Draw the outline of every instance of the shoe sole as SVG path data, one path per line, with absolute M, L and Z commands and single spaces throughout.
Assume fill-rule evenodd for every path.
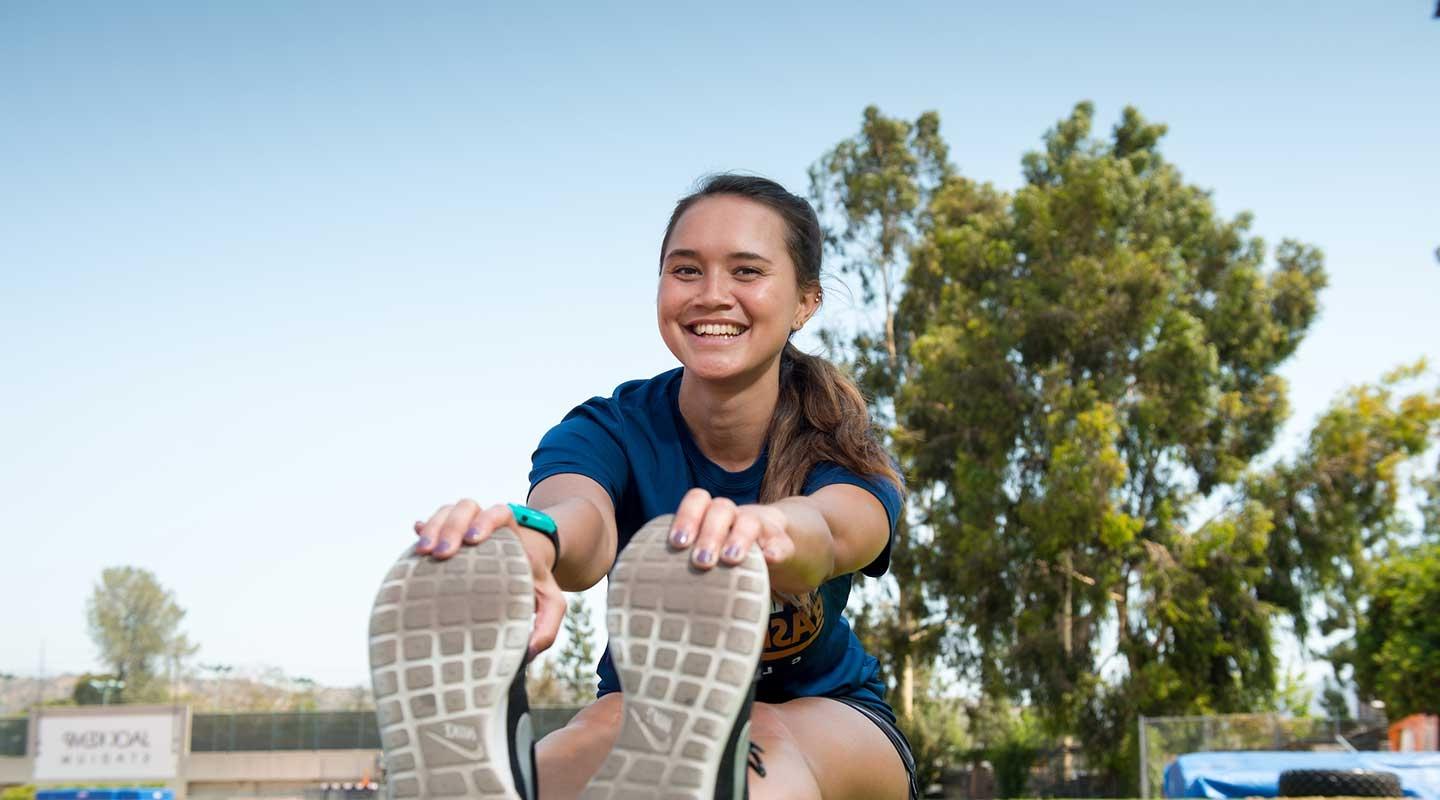
M 581 796 L 582 800 L 637 800 L 662 797 L 666 800 L 712 800 L 721 770 L 736 768 L 722 761 L 738 717 L 749 701 L 770 612 L 768 571 L 758 549 L 753 547 L 741 564 L 700 571 L 689 564 L 690 550 L 671 550 L 667 538 L 672 517 L 664 516 L 645 525 L 626 546 L 610 576 L 607 618 L 611 652 L 622 688 L 622 723 L 617 743 Z M 727 782 L 743 781 L 746 750 L 741 743 L 740 776 L 724 776 Z
M 377 595 L 370 622 L 370 662 L 389 793 L 392 798 L 466 797 L 490 800 L 523 800 L 512 775 L 512 757 L 507 722 L 512 682 L 522 670 L 534 616 L 534 595 L 529 562 L 515 533 L 502 528 L 477 546 L 465 546 L 444 562 L 408 551 L 392 566 Z M 516 745 L 524 770 L 530 765 L 528 720 L 522 720 Z

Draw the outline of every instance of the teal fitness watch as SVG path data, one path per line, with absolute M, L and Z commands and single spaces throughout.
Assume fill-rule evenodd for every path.
M 560 546 L 557 526 L 553 519 L 541 511 L 516 503 L 508 503 L 518 525 L 543 533 L 550 540 L 555 549 L 557 565 L 560 557 Z

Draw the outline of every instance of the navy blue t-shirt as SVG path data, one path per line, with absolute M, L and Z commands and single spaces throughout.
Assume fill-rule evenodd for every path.
M 740 504 L 756 503 L 767 462 L 766 453 L 741 473 L 727 471 L 701 454 L 679 410 L 678 398 L 683 367 L 652 378 L 623 383 L 609 399 L 596 397 L 577 407 L 544 436 L 532 457 L 531 487 L 557 474 L 580 474 L 593 479 L 609 493 L 615 507 L 620 550 L 648 520 L 676 511 L 685 493 L 696 486 Z M 845 574 L 829 581 L 807 596 L 774 598 L 757 691 L 757 700 L 776 703 L 807 696 L 847 697 L 867 704 L 891 719 L 876 658 L 866 654 L 843 615 L 854 576 Z M 902 502 L 897 488 L 885 478 L 862 476 L 829 461 L 813 467 L 801 490 L 807 495 L 834 483 L 852 484 L 872 492 L 885 507 L 893 537 Z M 607 648 L 597 668 L 600 696 L 621 688 Z M 890 549 L 888 542 L 882 555 L 860 571 L 874 578 L 888 569 Z

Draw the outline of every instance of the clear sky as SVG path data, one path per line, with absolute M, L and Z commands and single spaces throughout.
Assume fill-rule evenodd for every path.
M 1433 253 L 1440 240 L 1440 28 L 1430 0 L 1379 3 L 1327 2 L 782 3 L 528 4 L 522 11 L 476 2 L 0 2 L 0 533 L 0 672 L 36 674 L 75 671 L 99 666 L 85 629 L 84 600 L 103 567 L 128 564 L 150 568 L 179 598 L 201 662 L 273 666 L 332 685 L 364 682 L 366 611 L 387 564 L 411 540 L 410 521 L 461 495 L 492 502 L 524 498 L 529 454 L 540 435 L 577 402 L 674 365 L 655 331 L 653 305 L 658 240 L 670 207 L 705 172 L 735 168 L 769 175 L 804 193 L 806 167 L 857 127 L 867 103 L 906 118 L 935 108 L 961 172 L 1013 189 L 1021 155 L 1081 98 L 1095 101 L 1102 131 L 1130 104 L 1171 127 L 1163 151 L 1228 214 L 1250 209 L 1268 242 L 1291 236 L 1324 248 L 1331 277 L 1319 323 L 1284 373 L 1293 385 L 1294 438 L 1339 389 L 1426 354 L 1440 367 L 1440 268 Z M 835 295 L 819 321 L 843 325 L 855 310 Z

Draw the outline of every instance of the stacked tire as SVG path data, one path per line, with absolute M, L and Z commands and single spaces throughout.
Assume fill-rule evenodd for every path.
M 1395 798 L 1402 797 L 1403 793 L 1398 776 L 1394 773 L 1362 770 L 1289 770 L 1281 773 L 1279 779 L 1278 794 L 1282 797 L 1376 797 Z

